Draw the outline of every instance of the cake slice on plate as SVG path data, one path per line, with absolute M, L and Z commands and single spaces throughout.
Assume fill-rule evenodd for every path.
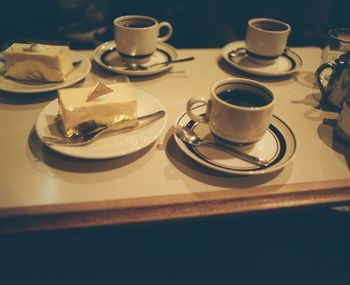
M 70 55 L 70 50 L 68 46 L 58 45 L 30 44 L 22 43 L 14 43 L 3 52 L 6 64 L 6 71 L 5 76 L 19 80 L 45 82 L 60 82 L 64 81 L 73 69 L 72 59 Z
M 137 123 L 137 98 L 136 91 L 130 83 L 118 83 L 110 85 L 104 85 L 100 83 L 94 87 L 82 88 L 72 88 L 62 89 L 58 91 L 59 112 L 63 132 L 65 136 L 69 137 L 75 135 L 81 135 L 81 128 L 92 128 L 101 125 L 112 125 L 121 122 L 130 122 L 131 125 Z M 123 124 L 124 127 L 130 127 L 130 124 Z

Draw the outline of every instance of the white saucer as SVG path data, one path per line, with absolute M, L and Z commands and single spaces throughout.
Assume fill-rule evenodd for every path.
M 130 131 L 111 133 L 102 136 L 93 143 L 83 146 L 47 145 L 52 149 L 60 153 L 68 156 L 86 159 L 104 159 L 118 157 L 130 154 L 138 151 L 152 144 L 159 136 L 163 131 L 166 125 L 167 115 L 141 128 L 137 128 Z M 51 102 L 42 110 L 37 119 L 35 127 L 40 140 L 44 136 L 61 136 L 61 135 L 56 126 L 54 121 L 58 111 L 58 101 L 56 99 Z M 165 110 L 164 106 L 155 98 L 149 94 L 141 90 L 137 90 L 138 102 L 138 106 L 137 115 L 140 116 L 152 113 L 161 110 Z
M 0 75 L 0 90 L 9 92 L 22 93 L 38 93 L 52 91 L 64 88 L 72 85 L 76 83 L 85 78 L 91 69 L 91 63 L 89 59 L 83 55 L 75 51 L 71 51 L 71 54 L 73 62 L 80 62 L 74 70 L 68 77 L 64 82 L 52 83 L 27 82 L 23 81 L 15 80 Z
M 298 144 L 296 136 L 291 128 L 283 120 L 274 115 L 270 126 L 263 138 L 252 148 L 246 151 L 248 154 L 263 158 L 272 161 L 270 165 L 266 167 L 258 166 L 242 160 L 224 151 L 206 146 L 189 146 L 183 142 L 174 134 L 175 140 L 181 150 L 191 158 L 203 165 L 212 169 L 229 174 L 244 175 L 253 175 L 269 173 L 276 171 L 282 168 L 292 161 L 296 153 Z M 185 112 L 176 119 L 175 124 L 189 127 L 194 130 L 199 134 L 202 139 L 214 140 L 206 124 L 199 124 L 191 120 Z M 193 109 L 198 114 L 203 114 L 205 111 L 205 106 L 199 106 Z
M 276 77 L 289 75 L 295 73 L 302 65 L 302 60 L 301 56 L 291 49 L 287 49 L 273 64 L 269 65 L 261 65 L 250 60 L 247 55 L 245 51 L 245 41 L 235 41 L 230 43 L 223 47 L 222 51 L 222 55 L 227 62 L 236 68 L 240 70 L 251 74 L 268 77 Z M 235 52 L 233 57 L 232 52 Z
M 173 64 L 168 64 L 160 65 L 153 67 L 148 70 L 129 70 L 125 67 L 125 63 L 121 59 L 115 48 L 116 48 L 115 41 L 109 41 L 98 46 L 94 51 L 94 61 L 102 67 L 106 69 L 116 73 L 134 76 L 143 76 L 157 74 L 168 70 L 172 68 Z M 175 49 L 171 46 L 165 43 L 159 43 L 156 52 L 152 55 L 150 60 L 144 65 L 149 65 L 161 62 L 165 62 L 177 59 L 177 53 Z

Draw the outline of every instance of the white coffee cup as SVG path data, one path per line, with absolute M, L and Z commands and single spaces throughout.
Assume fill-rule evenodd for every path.
M 114 36 L 116 45 L 116 49 L 122 59 L 128 62 L 136 62 L 140 63 L 148 61 L 152 55 L 156 50 L 158 42 L 163 42 L 169 39 L 173 33 L 173 29 L 170 23 L 164 22 L 159 23 L 156 19 L 147 16 L 135 15 L 129 15 L 116 18 L 114 21 Z M 166 34 L 160 37 L 160 30 L 164 27 L 168 28 Z
M 186 111 L 190 118 L 195 121 L 201 123 L 208 124 L 210 131 L 217 137 L 239 148 L 245 148 L 253 145 L 263 137 L 271 122 L 275 101 L 275 97 L 271 90 L 264 85 L 256 81 L 247 79 L 242 79 L 228 78 L 215 83 L 212 87 L 209 100 L 202 97 L 193 97 L 188 100 Z M 199 103 L 206 104 L 206 110 L 205 115 L 200 116 L 192 111 L 193 107 Z
M 289 35 L 291 31 L 290 25 L 284 22 L 278 20 L 265 18 L 256 18 L 248 21 L 248 26 L 247 28 L 245 42 L 247 55 L 252 61 L 262 65 L 266 65 L 274 63 L 277 58 L 282 55 L 286 48 Z

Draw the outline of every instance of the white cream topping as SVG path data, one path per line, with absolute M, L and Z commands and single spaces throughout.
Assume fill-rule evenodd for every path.
M 34 43 L 32 45 L 31 43 L 30 50 L 33 52 L 40 52 L 46 49 L 42 44 Z
M 24 47 L 23 51 L 34 52 L 41 52 L 47 49 L 48 48 L 43 45 L 38 43 L 32 43 L 34 44 L 30 44 L 30 46 Z

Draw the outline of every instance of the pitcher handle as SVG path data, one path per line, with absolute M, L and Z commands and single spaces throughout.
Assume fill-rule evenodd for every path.
M 325 87 L 322 83 L 321 78 L 322 72 L 328 68 L 332 69 L 332 72 L 331 76 L 336 69 L 336 64 L 332 63 L 324 63 L 317 69 L 315 73 L 316 81 L 321 92 L 322 98 L 325 99 L 326 99 L 327 95 L 325 88 Z

